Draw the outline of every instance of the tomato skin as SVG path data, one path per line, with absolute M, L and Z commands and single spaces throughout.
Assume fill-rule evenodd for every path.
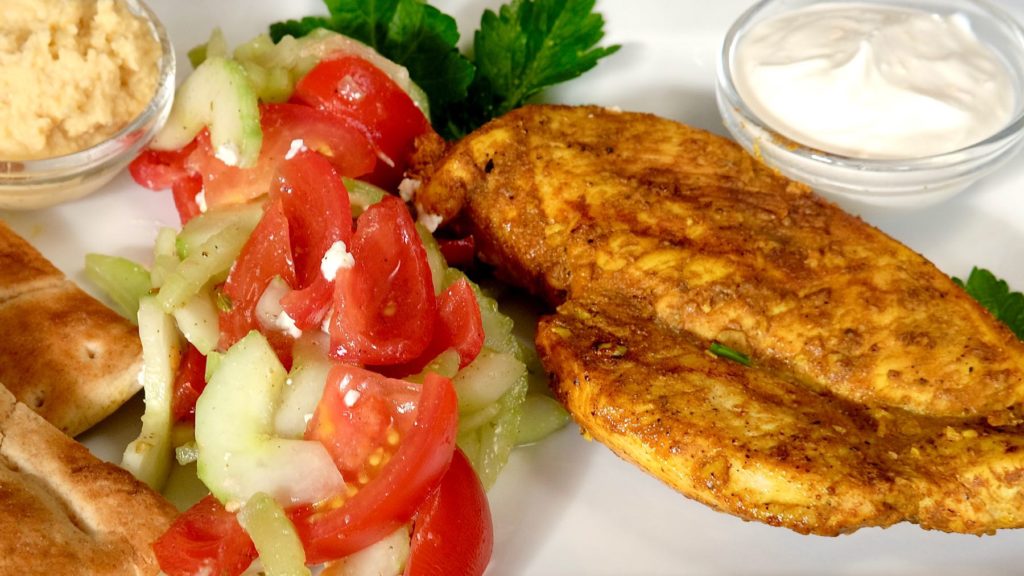
M 189 421 L 194 421 L 196 401 L 206 385 L 205 375 L 206 367 L 206 357 L 191 344 L 187 344 L 186 349 L 176 375 L 173 387 L 172 414 L 174 422 Z
M 352 242 L 352 220 L 349 196 L 340 175 L 326 158 L 314 151 L 302 151 L 281 163 L 270 194 L 272 198 L 280 198 L 289 223 L 296 274 L 296 289 L 281 299 L 282 306 L 302 330 L 318 329 L 330 306 L 333 290 L 332 283 L 322 275 L 321 262 L 325 254 L 335 242 L 344 242 L 347 248 Z
M 208 574 L 212 576 L 236 576 L 244 571 L 258 555 L 255 547 L 248 535 L 239 524 L 234 514 L 226 511 L 222 504 L 212 496 L 207 496 L 178 517 L 164 534 L 152 544 L 160 569 L 169 576 L 194 576 L 198 574 Z
M 427 347 L 433 334 L 436 315 L 436 302 L 426 252 L 415 229 L 415 225 L 405 205 L 396 197 L 386 196 L 383 200 L 367 209 L 358 219 L 351 252 L 355 260 L 354 268 L 339 271 L 335 284 L 333 312 L 329 328 L 332 355 L 344 361 L 374 366 L 400 364 L 417 358 Z
M 256 165 L 246 170 L 226 165 L 216 157 L 207 132 L 202 132 L 197 138 L 196 149 L 188 158 L 185 165 L 188 172 L 202 176 L 207 205 L 211 208 L 224 205 L 243 202 L 264 195 L 270 188 L 278 166 L 288 153 L 294 141 L 301 140 L 308 149 L 327 155 L 339 174 L 353 178 L 362 176 L 372 171 L 377 162 L 376 154 L 370 142 L 360 129 L 351 121 L 319 111 L 308 106 L 289 104 L 262 104 L 260 108 L 263 142 Z
M 186 161 L 196 148 L 196 142 L 194 141 L 183 149 L 175 151 L 161 151 L 146 149 L 129 164 L 129 171 L 134 180 L 140 185 L 155 191 L 172 188 L 174 201 L 182 225 L 201 213 L 195 198 L 203 189 L 202 179 L 198 175 L 190 173 L 186 167 Z
M 268 202 L 262 217 L 246 243 L 230 272 L 222 290 L 231 302 L 230 310 L 219 314 L 221 338 L 219 344 L 221 348 L 226 349 L 246 335 L 249 331 L 260 328 L 255 308 L 266 287 L 275 276 L 279 276 L 292 287 L 296 283 L 288 225 L 282 204 L 280 200 Z
M 404 576 L 481 576 L 489 564 L 493 548 L 493 526 L 488 500 L 482 485 L 471 465 L 461 450 L 456 449 L 450 466 L 437 489 L 431 494 L 417 512 L 414 522 L 409 560 Z
M 482 349 L 485 337 L 479 305 L 469 281 L 463 277 L 449 286 L 438 299 L 437 316 L 433 338 L 423 353 L 416 359 L 407 363 L 379 368 L 382 373 L 392 377 L 402 377 L 421 372 L 428 363 L 450 347 L 459 354 L 461 369 L 472 362 L 479 354 Z
M 429 121 L 408 95 L 382 71 L 368 61 L 355 56 L 344 56 L 339 58 L 322 61 L 297 83 L 293 99 L 336 116 L 353 120 L 375 146 L 381 158 L 372 174 L 365 177 L 367 181 L 391 190 L 400 182 L 417 137 L 430 129 Z
M 393 455 L 380 470 L 376 477 L 339 506 L 323 509 L 307 506 L 290 510 L 289 514 L 304 545 L 308 563 L 313 564 L 344 557 L 375 542 L 409 521 L 427 497 L 435 490 L 449 466 L 454 451 L 458 417 L 456 393 L 449 379 L 430 373 L 422 386 L 415 412 L 415 419 Z M 384 379 L 379 375 L 351 366 L 339 365 L 331 378 L 332 382 L 347 372 L 358 378 Z
M 439 248 L 446 261 L 449 266 L 462 268 L 473 264 L 475 257 L 475 239 L 473 235 L 469 235 L 462 238 L 450 239 L 437 239 Z

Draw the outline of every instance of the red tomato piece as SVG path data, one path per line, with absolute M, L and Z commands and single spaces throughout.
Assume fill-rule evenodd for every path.
M 335 285 L 334 304 L 329 329 L 332 355 L 344 361 L 369 365 L 389 365 L 405 363 L 418 357 L 427 347 L 433 335 L 436 315 L 436 302 L 426 253 L 407 208 L 397 197 L 386 196 L 383 200 L 367 209 L 358 219 L 351 252 L 355 260 L 354 268 L 339 270 Z
M 219 314 L 221 338 L 219 344 L 225 350 L 252 330 L 261 328 L 255 313 L 256 306 L 266 287 L 275 276 L 279 276 L 290 286 L 294 286 L 296 281 L 292 257 L 288 223 L 281 200 L 268 202 L 262 217 L 243 248 L 222 289 L 223 294 L 230 300 L 230 309 Z
M 382 71 L 368 61 L 355 56 L 344 56 L 336 59 L 322 61 L 297 83 L 293 99 L 337 116 L 354 120 L 374 145 L 381 159 L 373 173 L 364 179 L 387 189 L 392 189 L 400 182 L 414 145 L 415 138 L 430 129 L 429 121 L 408 95 Z
M 176 374 L 173 391 L 172 412 L 174 422 L 194 420 L 196 401 L 206 385 L 205 375 L 206 367 L 206 357 L 192 345 L 188 344 Z
M 472 264 L 475 257 L 475 239 L 473 235 L 469 235 L 465 237 L 454 239 L 438 239 L 439 248 L 446 261 L 449 266 L 458 267 L 464 267 Z
M 340 176 L 330 162 L 320 154 L 312 151 L 302 151 L 281 163 L 270 193 L 272 198 L 280 198 L 289 223 L 298 290 L 291 292 L 282 299 L 281 304 L 301 329 L 307 330 L 319 327 L 331 303 L 333 283 L 325 278 L 321 269 L 321 262 L 326 252 L 337 242 L 344 242 L 347 248 L 352 239 L 352 222 L 349 196 Z
M 355 494 L 334 502 L 291 509 L 289 514 L 304 545 L 309 563 L 313 564 L 344 557 L 375 542 L 409 521 L 425 500 L 436 488 L 451 462 L 457 429 L 457 397 L 449 379 L 430 373 L 422 385 L 403 383 L 353 366 L 337 365 L 330 374 L 324 396 L 307 431 L 307 437 L 321 439 L 339 462 L 344 474 L 355 475 Z M 365 400 L 370 406 L 364 409 L 356 408 Z M 369 481 L 362 484 L 359 474 L 365 474 Z M 408 398 L 418 389 L 418 397 L 413 401 Z M 381 462 L 375 465 L 378 447 Z M 349 393 L 354 390 L 360 391 L 358 398 Z
M 226 165 L 216 157 L 207 133 L 203 132 L 197 138 L 197 149 L 187 158 L 186 167 L 190 172 L 202 175 L 207 205 L 212 207 L 247 201 L 265 194 L 270 188 L 278 166 L 299 139 L 308 149 L 320 152 L 328 158 L 340 175 L 354 178 L 370 173 L 377 162 L 376 154 L 370 142 L 360 129 L 350 121 L 306 106 L 291 104 L 263 104 L 261 108 L 261 125 L 263 132 L 263 141 L 258 160 L 254 167 L 243 169 Z
M 449 286 L 438 300 L 437 317 L 433 338 L 424 352 L 416 359 L 408 363 L 394 366 L 381 367 L 380 371 L 388 376 L 401 377 L 421 372 L 428 363 L 449 348 L 453 348 L 459 355 L 461 368 L 472 362 L 480 354 L 485 338 L 479 306 L 472 288 L 467 279 L 461 278 Z
M 481 576 L 489 563 L 493 548 L 493 526 L 487 497 L 480 481 L 468 460 L 460 450 L 456 449 L 450 466 L 437 489 L 427 499 L 416 514 L 413 527 L 410 555 L 404 576 Z
M 257 552 L 249 536 L 239 524 L 235 515 L 226 511 L 221 503 L 211 496 L 207 496 L 178 517 L 164 534 L 153 543 L 153 548 L 161 570 L 169 576 L 193 576 L 197 574 L 209 574 L 215 576 L 236 576 L 244 571 L 257 556 Z
M 155 191 L 172 188 L 175 205 L 183 225 L 199 214 L 200 210 L 195 198 L 198 193 L 202 191 L 202 179 L 197 175 L 191 174 L 186 167 L 187 159 L 197 147 L 194 141 L 183 149 L 175 151 L 161 151 L 146 149 L 129 165 L 129 171 L 135 181 L 140 185 Z

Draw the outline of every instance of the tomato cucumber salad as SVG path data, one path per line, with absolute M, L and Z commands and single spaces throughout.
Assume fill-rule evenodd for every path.
M 399 191 L 416 187 L 402 180 L 417 138 L 433 133 L 430 106 L 452 104 L 420 88 L 407 69 L 362 42 L 326 28 L 345 27 L 335 15 L 324 24 L 278 38 L 261 35 L 231 51 L 220 32 L 189 54 L 195 68 L 179 89 L 166 127 L 129 168 L 135 182 L 154 190 L 170 190 L 183 227 L 159 229 L 150 267 L 112 256 L 87 255 L 86 272 L 138 326 L 143 346 L 145 407 L 140 435 L 124 452 L 123 466 L 158 491 L 183 470 L 194 469 L 205 493 L 153 545 L 162 571 L 168 575 L 309 574 L 311 565 L 331 575 L 396 574 L 483 574 L 494 542 L 485 489 L 494 482 L 514 446 L 541 439 L 567 422 L 566 412 L 548 395 L 534 351 L 515 337 L 512 320 L 456 266 L 472 263 L 472 238 L 435 239 L 428 214 L 417 222 Z M 589 16 L 594 2 L 519 1 L 503 9 L 502 17 L 515 19 L 521 10 L 562 10 L 575 19 L 581 6 Z M 434 10 L 415 0 L 392 4 L 391 26 L 401 25 L 401 10 Z M 441 114 L 450 133 L 457 113 Z M 332 8 L 375 2 L 333 2 Z

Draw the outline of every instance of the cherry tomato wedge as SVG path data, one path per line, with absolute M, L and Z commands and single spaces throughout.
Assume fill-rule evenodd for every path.
M 354 473 L 357 492 L 341 501 L 291 509 L 289 514 L 304 545 L 309 563 L 318 563 L 346 556 L 375 542 L 409 521 L 431 492 L 435 490 L 449 466 L 455 446 L 457 426 L 457 398 L 450 380 L 430 373 L 422 385 L 403 383 L 350 365 L 336 365 L 329 374 L 324 396 L 307 430 L 307 437 L 320 439 L 339 463 L 347 482 Z M 410 407 L 409 393 L 419 388 L 415 402 L 414 421 L 403 424 Z M 357 413 L 351 411 L 364 401 L 372 405 Z M 376 448 L 380 448 L 381 463 L 374 465 Z M 366 473 L 368 482 L 362 484 L 359 473 Z
M 469 235 L 462 238 L 450 239 L 438 239 L 438 246 L 448 265 L 461 268 L 471 265 L 475 257 L 475 239 L 473 235 Z
M 387 365 L 404 363 L 416 358 L 425 350 L 433 335 L 436 315 L 436 302 L 426 253 L 407 208 L 397 197 L 386 196 L 383 200 L 371 206 L 359 217 L 351 251 L 356 263 L 352 268 L 339 271 L 335 284 L 333 312 L 329 328 L 331 353 L 341 360 L 368 365 Z
M 456 449 L 450 466 L 437 489 L 427 499 L 417 512 L 414 520 L 410 556 L 404 576 L 481 576 L 489 563 L 493 548 L 493 527 L 488 501 L 482 485 L 471 465 L 461 450 Z
M 480 354 L 485 338 L 479 306 L 472 288 L 467 279 L 461 278 L 449 286 L 438 299 L 437 316 L 433 338 L 424 352 L 416 359 L 408 363 L 380 368 L 381 373 L 395 377 L 402 377 L 421 372 L 428 363 L 447 349 L 452 348 L 459 354 L 461 368 L 472 362 Z
M 190 173 L 186 167 L 186 161 L 196 148 L 196 142 L 194 141 L 183 149 L 175 151 L 161 151 L 146 149 L 129 165 L 129 171 L 134 180 L 140 185 L 155 191 L 171 188 L 173 192 L 173 198 L 182 225 L 201 213 L 196 197 L 203 189 L 202 177 Z
M 220 346 L 225 350 L 252 330 L 260 328 L 255 312 L 256 306 L 266 287 L 275 276 L 279 276 L 291 286 L 295 284 L 295 278 L 288 224 L 281 200 L 268 202 L 262 217 L 243 248 L 222 289 L 223 293 L 230 301 L 230 310 L 220 313 Z
M 249 536 L 239 524 L 235 515 L 226 511 L 222 504 L 212 496 L 207 496 L 179 516 L 165 533 L 152 544 L 161 571 L 169 576 L 193 576 L 197 574 L 208 574 L 214 576 L 236 576 L 244 571 L 257 556 L 257 552 Z
M 336 242 L 343 242 L 347 251 L 352 239 L 352 222 L 349 196 L 340 176 L 330 162 L 318 153 L 309 150 L 296 153 L 294 157 L 281 163 L 271 191 L 271 198 L 281 198 L 288 219 L 297 281 L 296 290 L 285 296 L 281 302 L 284 309 L 295 321 L 299 328 L 306 330 L 319 327 L 330 305 L 333 292 L 333 278 L 329 281 L 321 267 L 324 256 Z
M 174 383 L 172 405 L 172 413 L 174 422 L 194 420 L 196 401 L 206 385 L 205 375 L 206 367 L 206 357 L 192 345 L 188 344 L 177 372 Z
M 188 158 L 185 169 L 202 176 L 207 205 L 212 207 L 247 201 L 265 194 L 270 188 L 278 166 L 292 148 L 302 146 L 320 152 L 329 159 L 339 174 L 350 177 L 359 177 L 372 171 L 377 162 L 376 153 L 365 135 L 352 121 L 322 112 L 307 106 L 288 104 L 265 104 L 260 107 L 263 142 L 256 165 L 246 170 L 226 165 L 216 157 L 208 135 L 205 131 L 198 136 L 196 149 Z
M 415 138 L 430 129 L 429 121 L 408 95 L 382 71 L 368 61 L 355 56 L 346 56 L 335 59 L 325 60 L 316 66 L 297 83 L 292 101 L 301 102 L 339 117 L 353 120 L 374 145 L 381 159 L 373 173 L 364 179 L 387 189 L 395 187 L 401 179 L 414 145 Z

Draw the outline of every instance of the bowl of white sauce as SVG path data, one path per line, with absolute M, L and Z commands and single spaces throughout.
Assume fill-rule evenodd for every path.
M 858 211 L 868 207 L 919 207 L 938 203 L 962 191 L 1009 160 L 1020 148 L 1024 134 L 1024 29 L 1009 14 L 983 0 L 763 0 L 739 17 L 725 37 L 719 63 L 717 90 L 718 105 L 727 128 L 743 147 L 790 178 L 803 182 L 846 207 Z

